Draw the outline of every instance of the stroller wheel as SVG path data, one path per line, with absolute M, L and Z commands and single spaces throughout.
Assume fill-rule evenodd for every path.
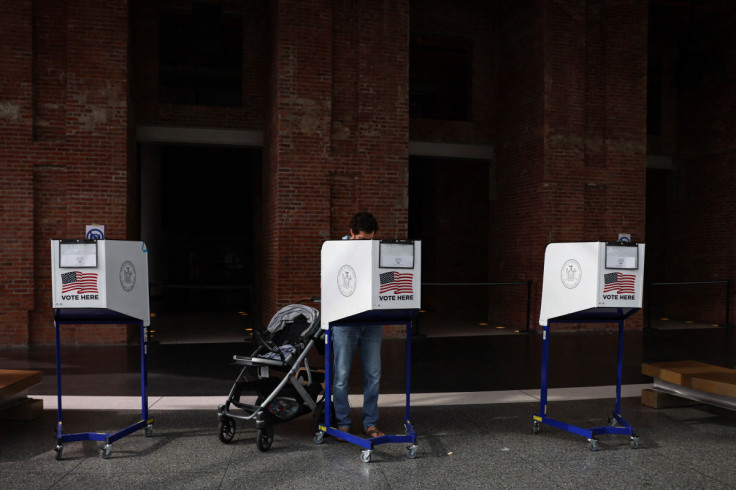
M 273 440 L 273 427 L 267 424 L 265 428 L 258 429 L 257 434 L 257 439 L 256 441 L 258 449 L 264 452 L 269 450 L 272 444 Z
M 236 429 L 236 425 L 234 419 L 230 417 L 224 417 L 219 423 L 219 427 L 218 436 L 221 442 L 227 444 L 231 442 L 235 434 Z

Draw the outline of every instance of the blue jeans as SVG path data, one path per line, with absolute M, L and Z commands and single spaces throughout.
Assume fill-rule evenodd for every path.
M 331 339 L 334 362 L 333 399 L 336 423 L 338 428 L 351 427 L 349 398 L 348 393 L 349 378 L 353 356 L 358 345 L 360 345 L 361 361 L 364 381 L 363 388 L 364 399 L 362 413 L 363 429 L 376 425 L 378 418 L 378 406 L 379 386 L 381 374 L 381 349 L 383 330 L 382 325 L 368 325 L 364 326 L 331 326 Z

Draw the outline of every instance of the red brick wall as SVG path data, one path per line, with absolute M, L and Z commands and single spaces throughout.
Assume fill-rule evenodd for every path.
M 269 49 L 273 56 L 270 77 L 271 89 L 264 169 L 263 199 L 265 232 L 263 274 L 265 284 L 262 297 L 263 316 L 267 317 L 280 307 L 299 298 L 320 294 L 320 250 L 323 240 L 338 238 L 347 231 L 347 221 L 336 236 L 330 226 L 335 212 L 347 216 L 358 210 L 370 210 L 379 222 L 379 237 L 406 238 L 408 214 L 406 191 L 408 180 L 408 2 L 315 1 L 272 1 L 268 20 L 273 26 Z M 334 210 L 331 195 L 335 198 L 335 207 L 345 205 L 344 195 L 333 183 L 356 182 L 357 192 L 353 208 L 346 212 Z
M 100 3 L 92 0 L 79 0 L 62 3 L 43 0 L 39 2 L 21 1 L 2 4 L 0 15 L 0 62 L 3 72 L 0 83 L 0 157 L 3 161 L 0 228 L 0 258 L 6 278 L 0 286 L 0 345 L 54 342 L 50 292 L 49 238 L 83 238 L 86 224 L 104 223 L 108 238 L 126 238 L 127 154 L 127 5 L 125 1 Z M 64 334 L 66 343 L 99 343 L 122 342 L 126 340 L 126 327 L 83 327 Z
M 270 11 L 273 34 L 270 47 L 272 55 L 270 123 L 266 137 L 263 195 L 265 233 L 263 275 L 265 287 L 262 292 L 262 316 L 267 319 L 279 308 L 304 296 L 319 296 L 318 275 L 319 245 L 327 237 L 321 227 L 328 219 L 328 200 L 327 173 L 324 168 L 329 142 L 329 118 L 331 58 L 330 53 L 331 40 L 329 36 L 331 23 L 329 4 L 322 2 L 273 2 Z
M 105 223 L 108 238 L 136 238 L 126 226 L 135 212 L 135 158 L 130 128 L 147 124 L 265 131 L 261 203 L 260 297 L 261 317 L 268 318 L 278 307 L 305 296 L 319 295 L 319 253 L 322 241 L 345 234 L 350 214 L 369 209 L 379 219 L 379 237 L 406 237 L 408 221 L 408 141 L 492 144 L 496 151 L 490 193 L 489 278 L 500 281 L 533 281 L 532 329 L 537 325 L 545 245 L 549 242 L 611 240 L 620 232 L 631 233 L 634 240 L 644 242 L 645 206 L 647 7 L 645 0 L 532 0 L 464 3 L 461 8 L 435 1 L 356 2 L 351 0 L 223 0 L 223 10 L 244 14 L 243 108 L 177 106 L 158 103 L 158 11 L 163 7 L 190 8 L 191 1 L 165 1 L 22 0 L 0 3 L 0 176 L 4 185 L 0 198 L 0 261 L 6 278 L 0 285 L 0 344 L 52 343 L 48 239 L 83 236 L 85 223 Z M 734 13 L 712 12 L 703 17 L 714 64 L 694 90 L 664 89 L 663 134 L 649 140 L 651 153 L 673 153 L 676 166 L 656 193 L 666 198 L 666 226 L 650 229 L 667 235 L 666 246 L 657 257 L 664 280 L 731 278 L 734 272 L 733 195 L 733 117 L 734 42 L 728 34 Z M 408 121 L 409 30 L 468 35 L 473 39 L 473 105 L 468 122 Z M 493 290 L 490 314 L 499 322 L 521 326 L 526 317 L 526 290 Z M 65 343 L 125 342 L 125 328 L 68 327 Z M 720 308 L 725 298 L 705 296 L 697 301 L 671 296 L 683 315 Z M 663 67 L 672 66 L 674 57 L 663 56 Z
M 134 112 L 132 116 L 136 125 L 152 125 L 206 128 L 220 128 L 262 131 L 264 127 L 266 96 L 266 6 L 269 2 L 262 0 L 226 0 L 217 2 L 225 13 L 242 13 L 243 24 L 242 107 L 223 107 L 159 103 L 158 74 L 159 13 L 161 9 L 191 9 L 192 0 L 131 0 L 131 51 L 131 78 Z
M 619 232 L 631 233 L 633 241 L 644 241 L 645 192 L 646 52 L 635 47 L 646 45 L 646 2 L 559 1 L 541 2 L 506 2 L 501 10 L 499 90 L 504 96 L 499 99 L 499 127 L 497 199 L 492 205 L 493 219 L 491 249 L 491 275 L 510 281 L 533 280 L 531 327 L 536 329 L 541 294 L 544 248 L 550 242 L 615 240 Z M 491 298 L 500 321 L 523 324 L 525 294 L 502 292 Z
M 410 121 L 411 140 L 471 144 L 490 144 L 495 142 L 497 120 L 495 115 L 497 110 L 496 69 L 497 54 L 496 49 L 497 24 L 496 19 L 497 2 L 490 2 L 483 0 L 464 1 L 460 4 L 438 0 L 413 0 L 411 4 L 411 32 L 426 32 L 434 34 L 457 36 L 462 35 L 472 39 L 472 107 L 469 121 L 442 121 L 427 119 L 414 119 Z
M 498 54 L 498 89 L 499 93 L 497 119 L 498 137 L 495 187 L 492 191 L 489 257 L 490 275 L 495 281 L 510 282 L 535 280 L 532 307 L 536 311 L 541 293 L 540 273 L 542 269 L 544 246 L 548 241 L 545 228 L 545 195 L 547 187 L 543 185 L 545 143 L 544 120 L 545 98 L 544 74 L 545 66 L 545 28 L 542 2 L 503 2 L 498 12 L 499 31 Z M 491 317 L 504 324 L 525 325 L 526 291 L 521 288 L 507 289 L 493 289 L 489 302 Z M 531 329 L 536 327 L 535 315 L 532 315 Z
M 703 65 L 679 66 L 696 80 L 692 85 L 684 84 L 670 89 L 665 107 L 674 116 L 663 121 L 673 126 L 677 144 L 673 149 L 673 169 L 668 173 L 666 209 L 667 223 L 663 275 L 655 280 L 667 282 L 700 282 L 733 280 L 736 275 L 736 219 L 733 211 L 736 207 L 736 198 L 732 190 L 736 175 L 734 155 L 736 151 L 736 115 L 732 109 L 736 103 L 733 87 L 736 80 L 736 45 L 732 33 L 736 12 L 731 9 L 706 8 L 686 9 L 669 6 L 667 15 L 673 32 L 682 36 L 692 32 L 697 58 Z M 663 286 L 656 288 L 652 295 L 657 314 L 687 320 L 724 323 L 726 307 L 726 285 Z M 671 43 L 668 50 L 660 38 L 661 58 L 671 61 L 663 77 L 663 84 L 669 83 L 682 58 L 676 49 L 677 43 Z M 733 305 L 736 297 L 732 283 L 730 324 L 736 321 Z
M 32 28 L 31 1 L 21 2 L 3 2 L 0 6 L 0 66 L 3 74 L 0 78 L 0 158 L 2 162 L 2 191 L 0 195 L 0 264 L 3 270 L 3 279 L 0 283 L 0 345 L 25 344 L 28 338 L 28 311 L 33 308 L 33 231 L 31 227 L 33 208 L 32 170 L 33 158 L 23 149 L 31 143 L 32 113 L 32 60 L 31 56 Z

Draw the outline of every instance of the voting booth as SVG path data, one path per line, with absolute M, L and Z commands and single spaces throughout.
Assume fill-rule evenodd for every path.
M 58 421 L 57 434 L 56 459 L 61 459 L 64 442 L 88 440 L 105 441 L 101 456 L 108 458 L 114 441 L 145 427 L 147 437 L 151 435 L 153 419 L 148 417 L 147 391 L 147 341 L 150 322 L 147 252 L 145 244 L 140 241 L 99 240 L 86 239 L 82 240 L 51 240 L 52 300 L 56 332 Z M 123 324 L 138 325 L 140 332 L 141 375 L 141 394 L 142 412 L 141 421 L 116 433 L 88 433 L 62 434 L 62 408 L 60 326 L 66 324 Z
M 628 316 L 642 308 L 644 259 L 644 244 L 624 243 L 586 242 L 588 243 L 554 243 L 547 246 L 545 255 L 542 298 L 539 325 L 547 325 L 549 319 L 576 321 L 588 321 L 598 319 L 610 320 Z
M 321 274 L 322 328 L 327 329 L 332 321 L 357 322 L 367 320 L 400 320 L 411 319 L 420 308 L 421 286 L 421 241 L 363 240 L 337 240 L 323 243 L 321 257 Z
M 542 298 L 539 323 L 543 328 L 543 339 L 540 413 L 533 415 L 534 432 L 538 433 L 540 424 L 547 424 L 588 438 L 592 450 L 597 450 L 597 434 L 621 434 L 630 435 L 633 447 L 638 447 L 638 437 L 633 429 L 620 414 L 624 320 L 642 308 L 645 244 L 624 242 L 583 242 L 579 243 L 553 243 L 548 245 L 545 253 Z M 616 394 L 616 407 L 606 426 L 585 429 L 554 420 L 547 416 L 547 388 L 550 326 L 557 323 L 618 323 L 619 330 L 618 360 Z
M 406 324 L 407 335 L 405 435 L 387 435 L 368 439 L 364 439 L 331 427 L 331 403 L 325 403 L 325 423 L 315 437 L 315 442 L 321 443 L 324 434 L 336 436 L 362 447 L 361 460 L 369 463 L 374 445 L 386 443 L 409 442 L 407 457 L 416 457 L 416 435 L 410 422 L 410 374 L 411 328 L 413 320 L 419 310 L 421 301 L 421 241 L 401 240 L 334 240 L 323 243 L 321 254 L 321 314 L 322 328 L 326 330 L 325 369 L 326 373 L 325 390 L 325 400 L 331 400 L 332 378 L 331 341 L 330 328 L 335 326 L 388 325 Z
M 53 304 L 57 319 L 70 318 L 81 319 L 85 317 L 96 320 L 102 319 L 143 321 L 144 326 L 150 326 L 147 254 L 144 242 L 109 240 L 51 240 L 52 272 L 52 292 Z

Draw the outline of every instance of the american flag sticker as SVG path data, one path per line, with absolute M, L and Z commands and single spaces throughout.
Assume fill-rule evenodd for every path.
M 413 294 L 413 273 L 402 273 L 391 271 L 392 272 L 381 273 L 379 278 L 380 280 L 380 288 L 379 293 L 381 294 L 385 293 L 402 294 Z
M 99 293 L 97 282 L 98 273 L 85 273 L 76 271 L 61 274 L 62 283 L 61 294 L 74 292 L 80 294 Z
M 635 286 L 636 274 L 625 274 L 618 272 L 612 272 L 610 273 L 604 274 L 604 286 L 603 293 L 630 294 L 635 294 Z

